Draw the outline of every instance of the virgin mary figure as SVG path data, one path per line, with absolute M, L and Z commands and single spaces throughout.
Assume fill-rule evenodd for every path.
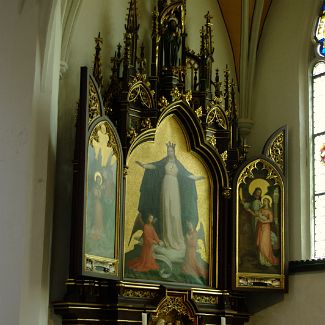
M 151 214 L 158 220 L 156 226 L 158 235 L 165 245 L 166 249 L 172 249 L 185 254 L 185 241 L 184 236 L 188 222 L 192 223 L 195 228 L 198 223 L 197 193 L 195 181 L 205 178 L 202 176 L 196 176 L 189 172 L 176 157 L 175 152 L 175 143 L 167 142 L 167 156 L 159 161 L 148 163 L 136 162 L 145 169 L 140 189 L 140 197 L 138 206 L 139 216 L 145 216 Z

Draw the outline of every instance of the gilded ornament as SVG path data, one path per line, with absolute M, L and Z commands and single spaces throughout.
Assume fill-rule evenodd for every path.
M 199 295 L 195 294 L 193 297 L 193 299 L 196 303 L 205 304 L 218 304 L 219 302 L 219 297 L 215 295 Z
M 130 90 L 128 96 L 128 100 L 130 103 L 135 102 L 138 98 L 142 104 L 149 109 L 152 108 L 152 102 L 151 93 L 149 90 L 145 88 L 144 84 L 140 81 L 139 80 Z
M 169 104 L 167 99 L 163 96 L 159 98 L 158 105 L 159 106 L 161 111 L 163 111 Z
M 182 96 L 185 101 L 186 101 L 189 105 L 192 99 L 192 91 L 190 90 L 187 92 Z
M 211 106 L 208 109 L 208 113 L 206 117 L 206 123 L 209 125 L 213 123 L 217 123 L 220 127 L 226 130 L 227 130 L 227 121 L 225 115 L 224 115 L 222 107 L 218 104 L 219 105 Z
M 212 100 L 212 104 L 213 106 L 222 105 L 222 98 L 217 96 L 215 96 Z
M 213 135 L 209 138 L 209 142 L 212 146 L 216 146 L 216 137 Z
M 122 296 L 126 297 L 135 298 L 144 298 L 148 299 L 155 298 L 155 297 L 157 294 L 156 292 L 148 290 L 138 289 L 124 289 L 124 287 L 121 291 Z
M 127 133 L 127 137 L 130 139 L 130 143 L 134 143 L 133 142 L 137 136 L 138 135 L 136 131 L 132 126 L 131 129 L 130 127 Z
M 188 310 L 186 306 L 182 297 L 179 297 L 167 296 L 160 307 L 158 313 L 158 315 L 167 315 L 173 310 L 175 310 L 178 314 L 187 315 L 188 315 Z
M 176 87 L 175 86 L 171 92 L 171 95 L 173 99 L 173 101 L 175 101 L 180 99 L 182 95 L 178 88 Z
M 226 149 L 221 155 L 222 158 L 224 162 L 226 162 L 228 158 L 228 153 Z
M 231 187 L 224 187 L 222 193 L 222 194 L 226 199 L 230 199 L 231 197 L 231 189 L 232 191 Z
M 281 132 L 281 133 L 277 135 L 271 144 L 268 150 L 268 156 L 279 166 L 282 171 L 284 171 L 285 152 L 284 147 L 284 141 L 285 137 L 284 135 L 284 131 Z
M 149 117 L 145 118 L 141 121 L 141 130 L 142 132 L 152 128 L 152 126 L 151 121 Z
M 100 116 L 100 102 L 99 97 L 94 84 L 92 80 L 90 78 L 89 81 L 89 99 L 88 103 L 89 111 L 89 126 L 95 118 L 99 116 Z
M 238 179 L 238 184 L 245 183 L 246 185 L 246 178 L 248 178 L 252 179 L 255 177 L 254 172 L 254 170 L 262 169 L 267 171 L 266 179 L 274 181 L 274 185 L 279 183 L 279 179 L 280 179 L 279 175 L 275 172 L 274 168 L 267 162 L 263 160 L 259 159 L 257 159 L 251 163 L 247 166 L 245 168 L 241 173 Z M 260 162 L 261 166 L 257 166 Z
M 203 114 L 202 107 L 201 105 L 200 107 L 195 110 L 195 112 L 198 118 L 201 118 Z

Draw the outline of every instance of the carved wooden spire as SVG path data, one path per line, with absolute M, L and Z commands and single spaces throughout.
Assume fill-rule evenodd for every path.
M 102 85 L 103 81 L 102 70 L 101 59 L 100 55 L 102 43 L 103 43 L 103 39 L 100 37 L 100 33 L 99 32 L 98 37 L 95 38 L 96 45 L 95 48 L 94 62 L 93 71 L 93 75 L 96 81 L 99 88 L 100 89 L 102 88 L 103 84 Z
M 129 5 L 127 17 L 127 23 L 125 24 L 125 28 L 126 34 L 129 34 L 129 42 L 130 63 L 133 67 L 135 67 L 137 58 L 137 45 L 138 35 L 139 25 L 137 19 L 137 1 L 135 0 L 130 0 Z

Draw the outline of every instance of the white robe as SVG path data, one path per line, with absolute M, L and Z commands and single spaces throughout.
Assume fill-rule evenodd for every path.
M 165 166 L 165 175 L 162 182 L 161 193 L 161 208 L 163 223 L 162 236 L 167 248 L 172 248 L 178 250 L 183 250 L 185 247 L 184 235 L 183 234 L 182 225 L 181 204 L 180 193 L 177 175 L 179 171 L 175 162 L 169 161 Z

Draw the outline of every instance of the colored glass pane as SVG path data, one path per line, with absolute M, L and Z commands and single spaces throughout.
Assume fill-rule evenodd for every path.
M 315 194 L 325 193 L 325 165 L 322 161 L 322 148 L 324 148 L 325 140 L 325 135 L 320 135 L 322 136 L 316 136 L 314 140 L 314 188 Z
M 315 32 L 315 38 L 317 42 L 318 44 L 319 42 L 318 51 L 321 56 L 325 56 L 325 50 L 324 46 L 325 40 L 325 5 L 323 5 L 322 8 L 321 14 L 318 19 Z
M 313 130 L 314 134 L 317 134 L 321 132 L 325 131 L 325 92 L 324 93 L 325 87 L 325 74 L 323 75 L 318 74 L 316 77 L 314 73 L 313 86 Z M 324 63 L 323 65 L 318 66 L 318 70 L 322 70 L 320 69 L 325 67 Z
M 312 191 L 313 195 L 313 207 L 314 229 L 314 258 L 324 258 L 325 254 L 325 122 L 325 61 L 320 61 L 314 65 L 312 73 L 312 121 L 311 135 L 313 140 L 312 144 L 313 154 L 311 162 L 313 166 L 313 187 Z M 324 2 L 316 26 L 314 37 L 317 43 L 317 51 L 320 56 L 325 57 L 325 0 Z

